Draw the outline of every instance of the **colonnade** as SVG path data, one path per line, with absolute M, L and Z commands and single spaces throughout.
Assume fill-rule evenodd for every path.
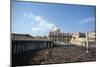
M 27 51 L 39 49 L 48 48 L 53 47 L 53 43 L 50 41 L 13 41 L 12 44 L 12 48 L 13 54 L 16 53 Z

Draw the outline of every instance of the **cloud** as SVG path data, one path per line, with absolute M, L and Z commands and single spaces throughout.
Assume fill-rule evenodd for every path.
M 95 17 L 89 17 L 87 18 L 86 18 L 82 20 L 81 20 L 80 24 L 90 23 L 91 22 L 95 22 Z
M 37 28 L 33 27 L 32 29 L 33 33 L 34 31 L 38 31 L 42 29 L 40 28 L 39 28 L 35 27 Z
M 28 17 L 28 18 L 32 19 L 36 16 L 35 15 L 26 13 L 23 14 L 24 17 Z
M 38 16 L 33 14 L 24 13 L 23 16 L 27 17 L 35 22 L 30 22 L 30 24 L 33 24 L 33 27 L 30 29 L 34 32 L 43 31 L 47 31 L 52 29 L 52 28 L 56 26 L 56 25 L 48 21 L 44 18 L 42 16 Z
M 49 22 L 42 17 L 40 16 L 35 16 L 35 21 L 39 24 L 37 26 L 47 29 L 49 29 L 55 26 L 54 24 Z

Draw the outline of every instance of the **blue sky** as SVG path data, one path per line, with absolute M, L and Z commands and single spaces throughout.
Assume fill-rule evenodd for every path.
M 54 27 L 56 27 L 56 26 L 60 28 L 61 32 L 81 32 L 94 31 L 95 29 L 95 19 L 96 15 L 95 17 L 96 10 L 95 12 L 96 7 L 94 6 L 89 6 L 83 5 L 85 6 L 79 5 L 74 5 L 56 4 L 44 3 L 28 2 L 19 2 L 13 1 L 12 4 L 12 33 L 19 33 L 30 34 L 34 36 L 41 35 L 47 35 L 50 30 Z

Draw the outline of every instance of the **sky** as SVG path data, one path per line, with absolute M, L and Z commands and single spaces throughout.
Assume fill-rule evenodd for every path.
M 96 14 L 95 16 L 96 12 L 96 8 L 95 6 L 83 5 L 79 5 L 65 4 L 61 4 L 47 3 L 31 2 L 20 2 L 12 0 L 12 19 L 11 23 L 12 27 L 12 33 L 19 33 L 26 34 L 30 34 L 34 36 L 41 36 L 48 35 L 48 33 L 53 29 L 51 28 L 57 27 L 59 28 L 61 32 L 69 33 L 76 32 L 85 32 L 94 31 L 95 29 L 96 19 L 95 21 Z

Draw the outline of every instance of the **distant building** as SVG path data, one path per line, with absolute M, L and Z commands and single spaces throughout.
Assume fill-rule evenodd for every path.
M 88 33 L 88 35 L 89 47 L 96 47 L 96 32 L 94 31 L 92 31 Z
M 54 27 L 49 33 L 49 38 L 55 43 L 63 45 L 69 44 L 71 40 L 71 34 L 69 33 L 63 33 L 59 31 L 61 30 L 57 27 Z
M 88 32 L 88 37 L 87 36 L 86 38 L 86 33 L 82 33 L 78 32 L 79 33 L 73 33 L 71 41 L 71 44 L 82 46 L 86 47 L 86 42 L 88 41 L 88 46 L 91 47 L 96 47 L 96 41 L 95 40 L 96 38 L 95 33 L 96 35 L 95 31 L 91 31 L 93 32 Z M 88 40 L 86 39 L 88 38 Z

